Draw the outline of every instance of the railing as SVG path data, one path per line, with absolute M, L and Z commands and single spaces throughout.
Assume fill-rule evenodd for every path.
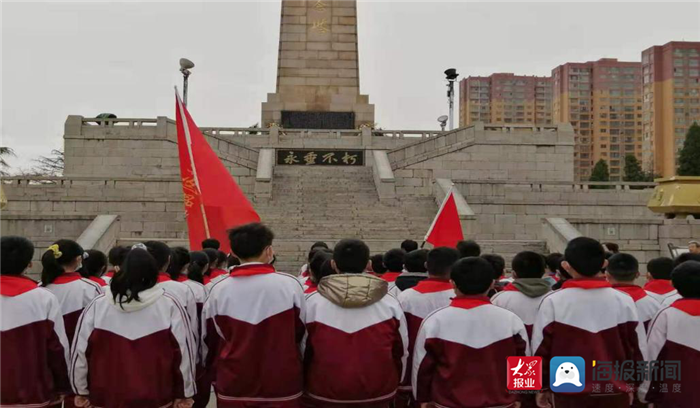
M 158 119 L 129 118 L 82 118 L 82 126 L 116 127 L 134 128 L 153 127 L 157 127 Z M 168 119 L 168 122 L 175 123 L 173 120 Z
M 572 182 L 558 181 L 536 182 L 520 181 L 498 180 L 474 180 L 456 179 L 452 181 L 456 184 L 497 184 L 520 185 L 528 185 L 534 190 L 542 190 L 543 187 L 552 186 L 570 186 L 572 190 L 637 190 L 652 189 L 656 187 L 658 183 L 650 182 Z
M 398 139 L 425 139 L 438 136 L 444 133 L 443 131 L 429 130 L 373 130 L 372 132 L 373 136 L 379 136 Z
M 511 124 L 493 125 L 495 124 L 484 124 L 484 131 L 496 131 L 509 133 L 513 132 L 517 132 L 528 131 L 535 133 L 542 132 L 555 132 L 558 130 L 558 126 L 554 125 L 545 125 Z
M 180 181 L 180 177 L 164 177 L 160 176 L 152 177 L 122 177 L 110 178 L 98 176 L 73 176 L 69 177 L 49 176 L 13 176 L 11 177 L 3 177 L 0 181 L 3 185 L 20 187 L 27 186 L 65 185 L 69 186 L 75 182 L 84 182 L 88 181 L 109 183 L 118 182 L 151 182 L 156 181 L 167 182 Z
M 249 128 L 227 127 L 200 127 L 200 130 L 204 133 L 210 134 L 214 136 L 225 137 L 235 137 L 257 135 L 262 135 L 267 136 L 270 132 L 270 128 Z

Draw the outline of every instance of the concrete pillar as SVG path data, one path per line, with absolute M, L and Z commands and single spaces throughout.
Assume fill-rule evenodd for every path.
M 362 145 L 364 147 L 370 147 L 372 144 L 372 130 L 371 128 L 367 126 L 363 126 L 361 129 Z

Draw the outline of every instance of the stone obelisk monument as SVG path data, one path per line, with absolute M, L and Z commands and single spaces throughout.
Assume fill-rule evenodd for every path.
M 363 125 L 374 125 L 374 105 L 370 104 L 368 96 L 360 94 L 359 81 L 356 0 L 344 1 L 322 0 L 282 0 L 282 9 L 276 94 L 268 94 L 268 101 L 262 104 L 262 125 L 266 127 L 274 123 L 285 128 L 328 129 L 357 129 Z

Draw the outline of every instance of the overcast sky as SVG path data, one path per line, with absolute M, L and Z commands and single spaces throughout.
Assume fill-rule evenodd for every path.
M 280 9 L 280 1 L 189 3 L 165 2 L 120 3 L 2 2 L 2 145 L 14 148 L 19 157 L 9 160 L 14 167 L 27 167 L 33 157 L 48 154 L 52 148 L 62 148 L 63 121 L 71 114 L 93 117 L 103 111 L 130 118 L 174 117 L 173 85 L 182 85 L 177 63 L 180 57 L 188 57 L 197 64 L 190 79 L 189 108 L 199 126 L 247 127 L 260 121 L 261 104 L 275 88 Z M 700 3 L 503 3 L 363 1 L 358 4 L 361 90 L 376 106 L 376 122 L 385 129 L 437 129 L 436 117 L 447 113 L 443 70 L 454 66 L 462 76 L 509 72 L 531 75 L 549 75 L 553 67 L 566 62 L 613 58 L 639 62 L 642 49 L 674 40 L 700 41 Z

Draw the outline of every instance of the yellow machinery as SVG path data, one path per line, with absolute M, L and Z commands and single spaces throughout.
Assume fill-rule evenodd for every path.
M 674 177 L 658 179 L 655 180 L 658 184 L 647 206 L 653 212 L 666 214 L 666 218 L 683 218 L 689 215 L 694 215 L 696 219 L 700 219 L 700 176 L 674 176 Z

